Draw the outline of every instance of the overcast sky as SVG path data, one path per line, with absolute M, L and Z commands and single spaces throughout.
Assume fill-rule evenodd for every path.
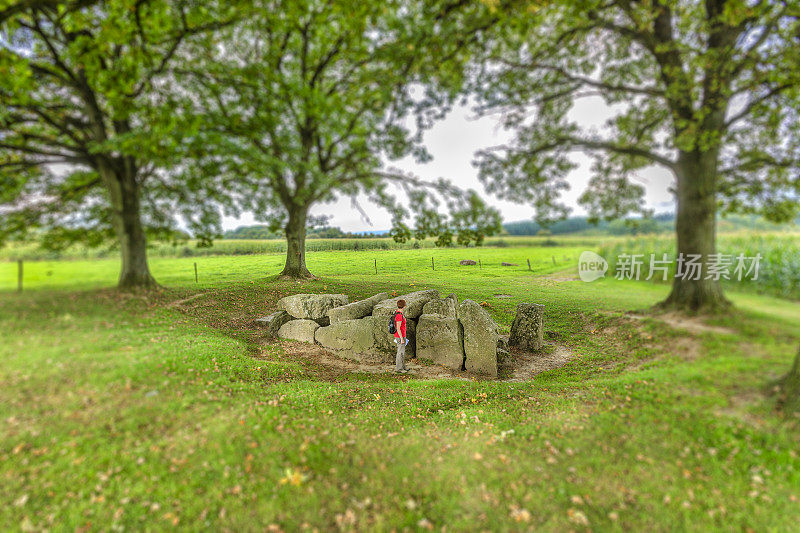
M 391 162 L 391 166 L 413 173 L 423 179 L 429 180 L 444 177 L 461 187 L 476 189 L 490 204 L 500 209 L 504 222 L 532 219 L 534 214 L 530 206 L 500 200 L 487 194 L 477 178 L 477 170 L 472 164 L 476 150 L 506 142 L 514 133 L 498 127 L 496 116 L 477 119 L 469 107 L 458 107 L 425 134 L 425 143 L 434 160 L 424 164 L 416 164 L 412 158 Z M 352 206 L 350 198 L 341 198 L 335 203 L 319 205 L 312 209 L 313 215 L 332 215 L 330 225 L 339 227 L 345 231 L 373 231 L 390 229 L 391 217 L 385 210 L 368 202 L 363 198 L 358 201 L 370 219 L 370 226 Z M 657 212 L 674 211 L 674 199 L 669 189 L 673 181 L 671 174 L 664 169 L 653 167 L 640 171 L 634 179 L 646 187 L 646 204 Z M 585 188 L 590 176 L 590 159 L 582 154 L 576 154 L 573 159 L 580 164 L 569 176 L 570 189 L 563 194 L 563 202 L 572 208 L 571 215 L 586 214 L 576 201 Z M 580 101 L 571 112 L 570 117 L 583 126 L 601 126 L 612 113 L 599 97 Z M 239 218 L 225 218 L 223 223 L 225 230 L 257 223 L 250 212 Z

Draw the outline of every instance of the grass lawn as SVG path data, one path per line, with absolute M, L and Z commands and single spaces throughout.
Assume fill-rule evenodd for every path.
M 309 267 L 323 278 L 302 284 L 274 280 L 283 258 L 277 255 L 152 260 L 154 275 L 170 289 L 148 296 L 121 296 L 100 287 L 114 283 L 118 263 L 108 260 L 26 264 L 26 292 L 16 295 L 14 264 L 0 264 L 0 477 L 0 523 L 12 530 L 127 530 L 198 529 L 246 531 L 314 529 L 371 530 L 714 530 L 796 531 L 800 518 L 800 429 L 779 420 L 765 391 L 770 382 L 788 369 L 800 338 L 800 306 L 795 302 L 751 294 L 730 294 L 738 310 L 704 322 L 709 329 L 689 332 L 650 317 L 631 321 L 624 312 L 644 310 L 666 295 L 666 286 L 606 279 L 587 285 L 563 273 L 582 248 L 534 248 L 320 252 L 309 255 Z M 279 345 L 263 345 L 248 322 L 274 309 L 278 297 L 295 292 L 343 292 L 355 299 L 383 290 L 406 292 L 426 288 L 490 303 L 493 316 L 507 331 L 517 302 L 530 301 L 546 304 L 546 341 L 568 347 L 576 356 L 570 363 L 525 382 L 424 380 L 403 376 L 336 373 Z M 210 293 L 190 306 L 169 305 L 200 291 Z M 481 258 L 483 268 L 455 266 L 463 258 Z M 194 261 L 200 269 L 200 283 L 194 284 Z M 517 262 L 519 267 L 499 267 L 499 261 Z

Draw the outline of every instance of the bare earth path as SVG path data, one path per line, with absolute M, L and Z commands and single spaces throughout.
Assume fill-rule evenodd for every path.
M 291 341 L 281 341 L 280 345 L 286 352 L 326 368 L 331 374 L 359 373 L 376 374 L 393 374 L 393 363 L 356 360 L 334 354 L 317 345 Z M 510 364 L 505 365 L 501 373 L 505 376 L 498 381 L 519 382 L 528 380 L 538 374 L 561 367 L 570 361 L 575 356 L 568 348 L 558 345 L 552 345 L 541 353 L 513 353 Z M 417 357 L 406 362 L 410 371 L 408 375 L 418 379 L 455 379 L 468 380 L 481 378 L 463 371 L 454 371 L 435 364 L 424 364 Z

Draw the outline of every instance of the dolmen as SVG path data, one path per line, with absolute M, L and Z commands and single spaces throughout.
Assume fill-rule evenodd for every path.
M 278 302 L 279 310 L 255 322 L 267 330 L 268 335 L 284 339 L 317 344 L 341 356 L 361 361 L 393 363 L 396 349 L 392 336 L 388 332 L 388 323 L 396 308 L 396 303 L 400 298 L 406 301 L 405 313 L 409 343 L 406 348 L 406 357 L 418 357 L 457 371 L 464 370 L 485 376 L 496 377 L 498 369 L 498 352 L 505 352 L 498 326 L 483 307 L 469 299 L 459 302 L 453 293 L 442 299 L 437 290 L 423 290 L 393 297 L 384 292 L 363 300 L 352 302 L 344 294 L 297 294 L 283 298 Z M 543 306 L 519 308 L 508 344 L 529 350 L 541 349 Z

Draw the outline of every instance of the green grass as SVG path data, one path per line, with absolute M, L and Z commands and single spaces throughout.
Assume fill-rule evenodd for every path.
M 117 261 L 70 261 L 27 265 L 29 293 L 0 292 L 0 523 L 11 529 L 161 530 L 165 529 L 263 531 L 273 524 L 283 529 L 434 530 L 679 530 L 794 531 L 800 518 L 800 430 L 777 419 L 764 387 L 788 368 L 800 334 L 800 315 L 797 303 L 752 293 L 730 293 L 738 311 L 708 322 L 731 332 L 688 335 L 650 319 L 638 327 L 620 317 L 625 311 L 645 309 L 666 295 L 666 286 L 605 279 L 591 284 L 565 280 L 561 270 L 573 264 L 578 247 L 549 249 L 415 250 L 367 253 L 325 252 L 309 254 L 310 268 L 323 279 L 300 284 L 273 280 L 281 259 L 277 256 L 210 257 L 199 260 L 201 283 L 195 286 L 191 259 L 153 259 L 153 272 L 170 289 L 152 296 L 121 296 L 97 288 L 114 284 Z M 492 314 L 507 331 L 518 301 L 545 303 L 547 340 L 567 346 L 578 356 L 565 367 L 539 375 L 528 383 L 419 379 L 334 373 L 277 345 L 261 346 L 248 321 L 273 309 L 279 296 L 297 292 L 345 292 L 355 299 L 382 290 L 408 291 L 427 287 L 490 303 Z M 167 303 L 193 294 L 196 288 L 211 293 L 182 312 Z M 2 290 L 14 288 L 15 272 L 2 265 Z M 455 266 L 455 260 L 480 256 L 484 268 Z M 520 262 L 520 268 L 495 266 L 500 260 Z M 527 272 L 526 257 L 534 261 L 534 272 Z

